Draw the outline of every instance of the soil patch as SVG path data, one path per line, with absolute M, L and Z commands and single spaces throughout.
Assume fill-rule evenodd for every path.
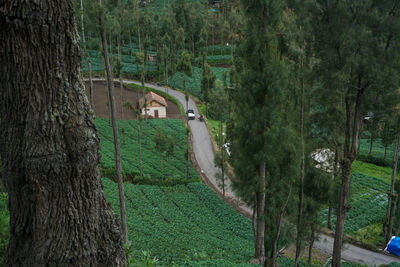
M 114 99 L 116 106 L 117 114 L 117 119 L 136 119 L 135 113 L 131 110 L 123 107 L 123 103 L 129 101 L 133 106 L 137 102 L 138 96 L 140 99 L 141 93 L 134 92 L 131 88 L 124 86 L 124 90 L 121 91 L 119 83 L 114 83 Z M 102 118 L 110 118 L 110 108 L 107 104 L 109 100 L 108 93 L 108 89 L 106 83 L 103 81 L 93 81 L 93 87 L 95 111 L 96 116 Z M 178 106 L 173 102 L 167 99 L 166 100 L 168 105 L 166 109 L 167 118 L 172 118 L 176 119 L 180 118 L 180 114 Z M 86 92 L 89 101 L 89 82 L 85 82 Z

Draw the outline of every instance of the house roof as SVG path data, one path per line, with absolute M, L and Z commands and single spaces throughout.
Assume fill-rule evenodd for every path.
M 167 107 L 168 105 L 165 99 L 161 96 L 153 92 L 150 92 L 145 95 L 146 103 L 146 104 L 150 104 L 153 101 L 155 101 L 164 106 Z M 139 102 L 141 107 L 142 105 L 143 107 L 144 101 L 143 97 L 141 97 Z

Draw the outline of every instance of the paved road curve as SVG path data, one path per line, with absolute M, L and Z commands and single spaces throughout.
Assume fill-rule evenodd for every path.
M 214 152 L 209 133 L 204 122 L 201 122 L 196 119 L 189 121 L 189 125 L 192 135 L 193 150 L 197 161 L 202 170 L 212 184 L 217 187 L 218 184 L 215 178 L 216 177 L 217 169 L 214 165 Z M 352 245 L 345 245 L 342 254 L 342 258 L 349 261 L 367 264 L 371 266 L 378 266 L 382 264 L 388 264 L 394 261 L 400 263 L 400 258 L 394 257 L 388 254 L 383 254 L 374 252 Z M 326 235 L 321 235 L 319 241 L 315 242 L 314 247 L 328 254 L 332 254 L 333 246 L 333 238 Z M 176 98 L 182 105 L 186 112 L 186 103 L 184 93 L 169 88 L 167 93 Z M 199 112 L 195 104 L 191 98 L 188 104 L 188 108 L 194 110 L 197 118 L 199 116 Z M 167 92 L 167 88 L 151 84 L 146 83 L 145 86 L 161 91 Z M 226 191 L 227 195 L 235 196 L 230 187 L 229 181 L 227 182 Z M 134 83 L 140 85 L 140 82 L 124 80 L 124 83 Z M 242 207 L 250 213 L 252 212 L 248 207 Z

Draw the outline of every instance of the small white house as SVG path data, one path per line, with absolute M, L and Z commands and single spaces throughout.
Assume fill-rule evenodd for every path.
M 139 102 L 141 107 L 142 107 L 141 114 L 145 116 L 144 99 L 145 97 L 146 101 L 147 116 L 155 118 L 166 118 L 166 108 L 168 104 L 167 103 L 165 99 L 161 96 L 153 92 L 150 92 L 146 94 L 144 98 L 142 97 Z

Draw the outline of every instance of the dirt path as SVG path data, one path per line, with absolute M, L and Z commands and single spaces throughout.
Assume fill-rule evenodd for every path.
M 214 165 L 214 152 L 211 141 L 211 138 L 205 124 L 196 120 L 191 120 L 189 124 L 192 136 L 192 143 L 195 156 L 197 162 L 208 181 L 207 183 L 215 189 L 220 190 L 216 178 L 217 169 Z M 384 254 L 371 251 L 353 245 L 345 244 L 342 253 L 342 257 L 344 260 L 366 264 L 373 266 L 378 266 L 382 264 L 388 264 L 392 262 L 400 262 L 400 258 L 395 257 L 388 254 Z M 321 234 L 319 241 L 315 242 L 314 247 L 326 253 L 331 255 L 333 250 L 333 238 L 327 235 Z M 169 88 L 168 93 L 177 99 L 178 99 L 186 111 L 186 105 L 184 93 Z M 228 201 L 236 198 L 228 182 L 226 190 L 228 197 Z M 189 109 L 194 109 L 197 118 L 199 116 L 199 112 L 193 100 L 190 98 L 189 105 Z M 252 210 L 242 203 L 239 208 L 242 209 L 242 213 L 246 213 L 251 216 Z M 146 84 L 147 87 L 166 92 L 167 88 L 151 84 Z M 139 84 L 139 82 L 127 80 L 124 80 L 124 83 L 132 83 Z
M 122 104 L 128 101 L 133 105 L 137 102 L 138 94 L 130 88 L 124 85 L 124 89 L 122 92 L 122 99 L 121 96 L 121 91 L 119 83 L 115 83 L 114 86 L 115 93 L 114 100 L 116 105 L 117 115 L 117 119 L 136 119 L 136 114 L 131 110 L 124 107 L 122 111 Z M 103 81 L 96 80 L 93 84 L 95 111 L 96 116 L 102 118 L 110 118 L 110 113 L 108 105 L 109 100 L 108 95 L 108 89 L 106 83 Z M 166 109 L 167 114 L 167 118 L 180 118 L 180 114 L 178 106 L 173 102 L 167 99 L 166 100 L 168 105 Z M 88 82 L 85 82 L 85 87 L 88 88 L 89 86 Z M 86 90 L 86 93 L 89 99 L 89 90 Z M 141 95 L 139 92 L 139 98 Z

